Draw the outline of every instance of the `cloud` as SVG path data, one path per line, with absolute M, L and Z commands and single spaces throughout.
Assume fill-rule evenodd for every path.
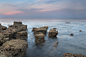
M 31 0 L 31 3 L 28 2 L 28 0 L 24 1 L 25 2 L 21 1 L 14 3 L 0 3 L 0 16 L 3 15 L 5 17 L 13 17 L 14 18 L 18 17 L 22 18 L 20 17 L 24 18 L 22 17 L 27 18 L 25 17 L 30 18 L 84 18 L 85 14 L 84 16 L 85 13 L 83 12 L 86 12 L 86 5 L 84 1 L 86 0 L 81 0 L 83 1 L 79 0 L 32 0 L 34 1 Z
M 29 9 L 33 8 L 40 9 L 42 10 L 39 10 L 40 12 L 49 11 L 57 10 L 69 8 L 70 9 L 80 10 L 85 9 L 85 5 L 84 7 L 83 5 L 79 3 L 77 4 L 72 4 L 71 2 L 65 3 L 67 2 L 58 2 L 49 4 L 45 3 L 39 4 L 34 4 L 31 6 L 29 6 Z
M 13 11 L 11 12 L 12 11 L 4 13 L 6 15 L 11 15 L 20 13 L 24 13 L 21 11 Z

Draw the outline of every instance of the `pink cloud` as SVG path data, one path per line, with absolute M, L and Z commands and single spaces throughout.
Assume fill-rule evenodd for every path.
M 11 15 L 20 13 L 24 13 L 21 11 L 13 11 L 4 13 L 6 15 Z
M 4 10 L 5 9 L 0 9 L 0 10 Z

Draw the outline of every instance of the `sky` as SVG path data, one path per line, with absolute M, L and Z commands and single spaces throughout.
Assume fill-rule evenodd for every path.
M 0 0 L 0 18 L 34 18 L 32 19 L 37 18 L 35 19 L 40 18 L 46 18 L 50 19 L 48 18 L 53 19 L 86 19 L 86 0 Z

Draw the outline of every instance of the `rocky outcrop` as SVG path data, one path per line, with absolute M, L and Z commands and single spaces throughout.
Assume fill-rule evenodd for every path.
M 14 24 L 12 25 L 22 25 L 22 22 L 20 22 L 14 21 Z
M 50 29 L 48 36 L 51 38 L 56 38 L 56 36 L 58 33 L 59 32 L 54 29 Z
M 38 34 L 36 34 L 35 37 L 35 43 L 38 44 L 45 42 L 45 38 L 44 40 L 45 35 L 42 33 Z
M 7 27 L 3 26 L 0 24 L 0 32 L 7 29 Z
M 35 26 L 32 30 L 33 33 L 36 29 Z
M 14 24 L 9 26 L 7 29 L 4 25 L 3 27 L 0 23 L 0 57 L 23 57 L 23 55 L 24 55 L 28 44 L 27 43 L 25 40 L 27 36 L 27 31 L 26 33 L 27 27 L 27 25 L 23 25 L 22 22 L 14 22 Z M 23 40 L 20 40 L 21 39 Z
M 78 54 L 66 53 L 62 56 L 65 57 L 86 57 L 85 55 Z
M 45 28 L 36 28 L 36 31 L 35 29 L 34 34 L 38 34 L 40 32 L 44 34 L 45 35 L 46 35 L 47 29 Z
M 33 30 L 34 34 L 39 34 L 40 32 L 44 34 L 45 36 L 48 28 L 48 26 L 43 26 L 45 27 L 33 28 L 32 32 Z
M 20 31 L 22 32 L 18 32 L 16 38 L 16 39 L 27 40 L 25 39 L 29 36 L 27 36 L 27 32 L 25 31 Z
M 15 39 L 8 41 L 3 44 L 0 48 L 0 57 L 4 57 L 2 56 L 9 57 L 23 57 L 26 51 L 26 49 L 28 46 L 27 42 L 24 40 L 16 39 L 14 40 Z
M 35 27 L 31 30 L 34 32 L 35 38 L 35 43 L 37 44 L 45 42 L 45 38 L 44 38 L 46 34 L 48 27 L 49 26 L 42 26 L 44 27 L 35 28 Z
M 44 28 L 48 29 L 48 26 L 44 26 L 42 27 L 39 28 Z
M 0 38 L 0 46 L 3 46 L 1 45 L 7 41 L 9 41 L 9 38 Z
M 14 24 L 9 26 L 9 28 L 5 29 L 7 30 L 1 31 L 1 35 L 3 38 L 7 38 L 14 39 L 16 38 L 16 34 L 19 32 L 28 30 L 27 29 L 27 25 L 23 25 L 22 22 L 15 22 L 14 20 Z

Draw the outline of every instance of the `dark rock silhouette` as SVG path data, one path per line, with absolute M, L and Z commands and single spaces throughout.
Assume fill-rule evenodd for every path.
M 73 33 L 71 33 L 70 36 L 73 36 Z

